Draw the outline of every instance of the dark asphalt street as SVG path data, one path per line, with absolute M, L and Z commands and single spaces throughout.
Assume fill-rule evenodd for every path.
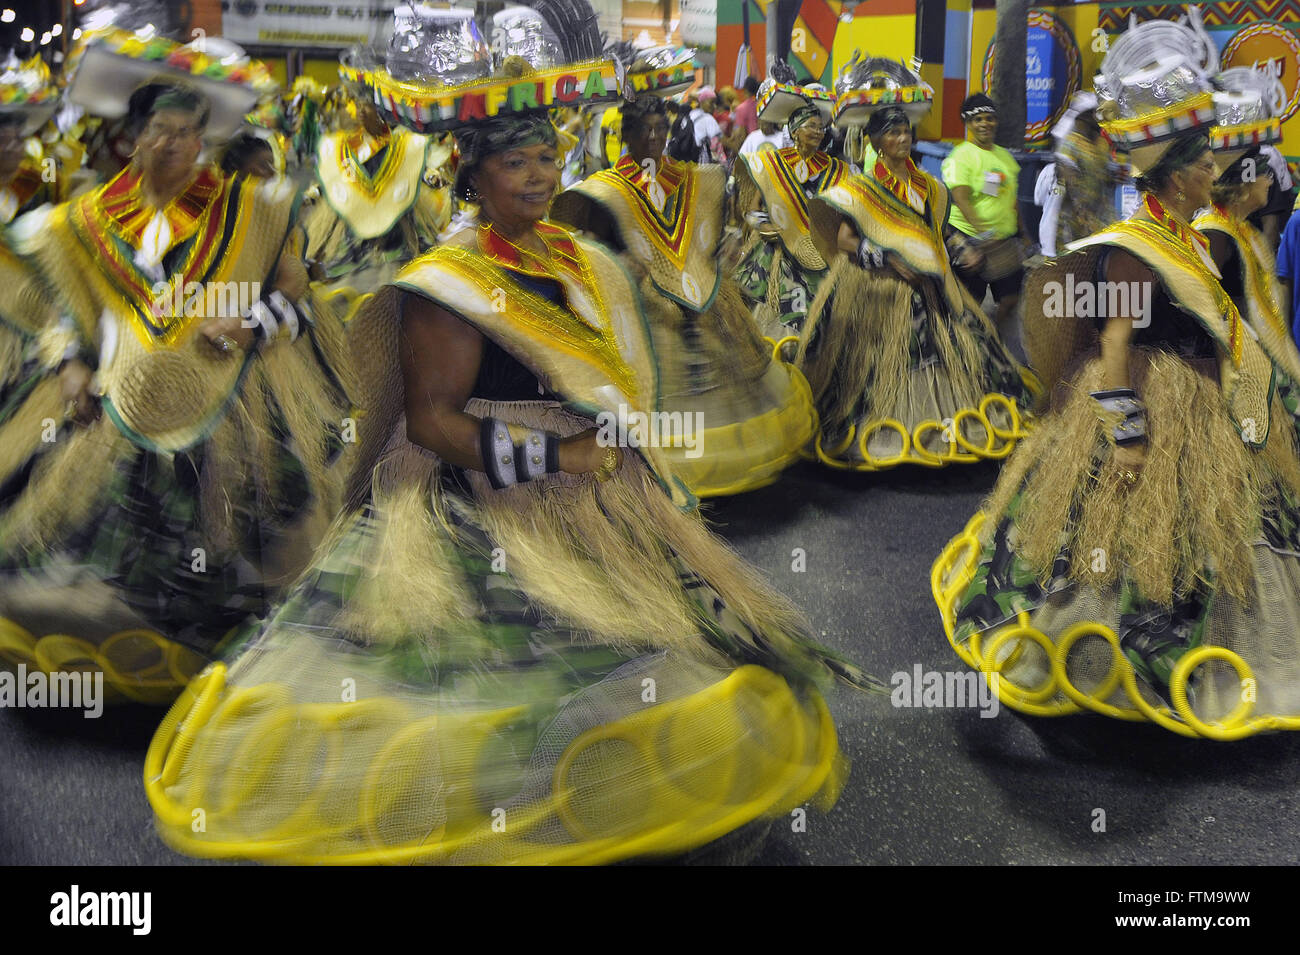
M 1156 728 L 1086 716 L 1051 721 L 1018 716 L 1006 708 L 987 720 L 975 709 L 894 709 L 888 698 L 839 690 L 830 703 L 852 769 L 840 801 L 829 814 L 808 813 L 806 832 L 778 819 L 752 861 L 763 864 L 1293 864 L 1300 860 L 1300 739 L 1295 734 L 1258 737 L 1230 744 L 1186 740 Z M 946 642 L 929 591 L 929 565 L 946 541 L 959 531 L 991 486 L 997 470 L 989 464 L 935 472 L 915 468 L 877 476 L 839 474 L 805 463 L 768 489 L 716 503 L 708 510 L 719 531 L 803 608 L 826 642 L 883 679 L 919 664 L 927 670 L 965 670 Z M 97 721 L 58 711 L 0 710 L 0 863 L 90 865 L 183 864 L 156 836 L 140 778 L 144 752 L 163 710 L 135 707 L 113 710 Z M 806 552 L 806 573 L 792 572 L 793 549 Z M 1104 810 L 1105 831 L 1095 831 L 1096 809 Z

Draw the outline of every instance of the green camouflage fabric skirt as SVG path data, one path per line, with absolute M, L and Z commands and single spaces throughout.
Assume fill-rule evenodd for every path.
M 1182 735 L 1232 739 L 1271 729 L 1300 729 L 1300 469 L 1295 453 L 1300 417 L 1295 386 L 1279 376 L 1269 443 L 1258 452 L 1244 445 L 1223 408 L 1213 361 L 1198 375 L 1180 358 L 1147 356 L 1135 362 L 1151 430 L 1145 464 L 1132 483 L 1117 470 L 1088 392 L 1100 374 L 1099 361 L 1086 366 L 1075 396 L 1044 419 L 1008 462 L 990 502 L 947 547 L 931 571 L 934 594 L 953 648 L 972 666 L 995 675 L 1003 702 L 1032 715 L 1057 715 L 1084 710 L 1130 720 L 1148 720 Z
M 706 535 L 697 518 L 675 510 L 637 455 L 627 455 L 610 482 L 561 473 L 496 492 L 479 473 L 441 469 L 434 457 L 406 442 L 401 424 L 376 475 L 368 504 L 339 520 L 313 568 L 264 624 L 248 628 L 186 691 L 158 732 L 146 763 L 146 787 L 164 839 L 186 854 L 314 863 L 603 863 L 636 856 L 678 854 L 811 799 L 834 800 L 844 771 L 829 714 L 814 684 L 833 674 L 855 683 L 867 680 L 855 668 L 813 646 L 785 620 L 777 596 L 755 584 L 736 589 L 737 562 Z M 493 415 L 564 434 L 591 422 L 552 408 L 527 418 L 520 402 L 493 405 Z M 203 832 L 190 825 L 197 809 L 207 809 Z
M 0 515 L 0 666 L 25 665 L 28 670 L 103 672 L 112 698 L 154 703 L 170 702 L 220 642 L 248 619 L 267 612 L 269 597 L 309 554 L 314 542 L 303 521 L 318 505 L 303 469 L 284 431 L 273 433 L 270 473 L 249 476 L 234 486 L 213 488 L 206 476 L 214 444 L 207 442 L 186 453 L 159 453 L 131 444 L 105 415 L 86 428 L 65 423 L 38 445 L 32 458 L 9 474 L 7 507 Z M 205 493 L 224 514 L 219 531 L 204 514 Z
M 746 301 L 754 310 L 761 334 L 776 340 L 799 333 L 807 316 L 809 308 L 826 273 L 826 269 L 818 270 L 806 269 L 776 241 L 759 241 L 744 254 L 735 272 L 735 280 Z M 774 266 L 776 273 L 776 307 L 772 308 L 772 290 L 769 283 L 773 281 Z

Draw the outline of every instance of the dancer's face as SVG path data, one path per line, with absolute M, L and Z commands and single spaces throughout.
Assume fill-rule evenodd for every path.
M 1250 185 L 1247 198 L 1248 203 L 1252 211 L 1264 208 L 1268 202 L 1270 188 L 1274 180 L 1274 174 L 1272 170 L 1267 164 L 1267 160 L 1261 158 L 1256 161 L 1256 177 Z
M 793 135 L 796 145 L 802 154 L 808 155 L 818 150 L 825 136 L 825 127 L 819 117 L 807 121 L 796 130 Z
M 640 165 L 644 159 L 649 158 L 657 160 L 663 155 L 669 127 L 667 116 L 653 114 L 648 116 L 637 126 L 632 127 L 630 133 L 625 126 L 625 139 L 630 157 Z
M 1209 146 L 1198 158 L 1178 172 L 1180 189 L 1193 210 L 1211 205 L 1211 190 L 1217 176 L 1217 172 Z
M 912 132 L 910 126 L 899 123 L 890 127 L 873 138 L 873 146 L 882 157 L 894 162 L 901 162 L 906 160 L 910 154 L 912 143 Z
M 473 181 L 484 212 L 492 222 L 535 222 L 544 218 L 560 181 L 559 157 L 555 146 L 540 143 L 492 154 L 483 159 Z
M 136 142 L 136 158 L 142 170 L 159 181 L 171 181 L 188 175 L 193 168 L 201 151 L 203 127 L 198 113 L 182 109 L 161 109 L 151 115 Z

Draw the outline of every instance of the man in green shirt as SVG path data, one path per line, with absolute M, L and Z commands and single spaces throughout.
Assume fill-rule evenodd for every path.
M 1003 332 L 1018 301 L 1023 277 L 1023 253 L 1018 239 L 1025 234 L 1017 202 L 1019 167 L 1009 151 L 993 143 L 997 128 L 996 105 L 985 93 L 975 93 L 964 100 L 960 112 L 966 127 L 967 141 L 957 145 L 942 164 L 942 177 L 953 199 L 948 223 L 955 232 L 949 244 L 956 255 L 955 263 L 957 275 L 980 303 L 991 287 L 996 307 L 995 322 Z

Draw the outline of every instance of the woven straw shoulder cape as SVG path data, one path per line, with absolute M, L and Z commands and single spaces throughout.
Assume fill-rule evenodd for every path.
M 828 265 L 811 239 L 808 204 L 802 190 L 802 184 L 779 150 L 762 149 L 755 153 L 740 155 L 734 169 L 740 209 L 752 206 L 755 191 L 761 196 L 773 224 L 779 232 L 782 246 L 803 268 L 823 273 Z M 814 160 L 825 157 L 827 164 L 822 174 L 827 179 L 823 190 L 842 181 L 850 171 L 846 163 L 823 154 L 814 154 Z
M 296 340 L 268 342 L 240 357 L 218 353 L 199 332 L 211 306 L 226 314 L 232 298 L 219 305 L 228 291 L 246 289 L 254 299 L 275 285 L 278 269 L 303 266 L 286 248 L 296 248 L 296 196 L 285 182 L 238 178 L 224 180 L 219 193 L 199 217 L 194 245 L 181 269 L 199 260 L 203 268 L 189 272 L 200 289 L 221 289 L 219 295 L 200 294 L 177 316 L 154 312 L 153 287 L 130 259 L 130 247 L 107 230 L 93 227 L 97 192 L 53 210 L 30 248 L 67 320 L 46 328 L 40 346 L 52 365 L 72 346 L 88 357 L 97 353 L 103 418 L 73 442 L 59 442 L 23 506 L 24 537 L 51 539 L 76 524 L 78 510 L 58 485 L 70 470 L 81 470 L 77 483 L 88 502 L 109 482 L 115 463 L 133 447 L 163 454 L 185 452 L 206 443 L 204 509 L 208 526 L 226 540 L 235 532 L 224 496 L 250 478 L 260 487 L 273 479 L 277 450 L 286 440 L 301 464 L 317 507 L 330 512 L 338 505 L 338 468 L 330 467 L 331 445 L 345 415 L 345 401 L 357 391 L 340 324 L 332 310 L 308 294 L 313 317 Z M 46 377 L 7 427 L 0 451 L 0 480 L 39 452 L 41 428 L 20 426 L 35 415 L 61 421 L 66 414 L 56 377 Z M 103 451 L 89 456 L 82 443 Z
M 1176 306 L 1194 318 L 1215 342 L 1220 368 L 1220 382 L 1233 422 L 1248 444 L 1261 448 L 1267 440 L 1274 383 L 1274 366 L 1260 344 L 1246 331 L 1240 316 L 1215 275 L 1178 242 L 1166 240 L 1166 231 L 1144 220 L 1126 220 L 1073 244 L 1068 253 L 1032 272 L 1025 281 L 1025 346 L 1032 366 L 1050 391 L 1069 371 L 1080 356 L 1097 346 L 1098 338 L 1093 318 L 1065 308 L 1065 301 L 1051 302 L 1063 289 L 1082 288 L 1095 282 L 1098 263 L 1107 246 L 1125 249 L 1151 268 Z
M 585 282 L 559 272 L 568 308 L 561 307 L 517 284 L 477 249 L 476 229 L 466 229 L 411 263 L 354 318 L 350 338 L 368 343 L 357 351 L 357 377 L 369 419 L 346 494 L 349 505 L 362 501 L 371 472 L 405 406 L 397 350 L 400 333 L 400 294 L 405 290 L 425 297 L 473 326 L 536 374 L 549 392 L 558 395 L 571 410 L 594 417 L 605 411 L 616 420 L 634 413 L 651 414 L 659 409 L 659 371 L 650 330 L 634 282 L 611 251 L 567 233 L 587 273 Z M 643 447 L 639 450 L 679 507 L 694 505 L 694 497 L 674 475 L 660 447 Z
M 665 158 L 657 175 L 650 178 L 629 159 L 621 160 L 617 169 L 599 171 L 558 196 L 552 209 L 552 219 L 584 228 L 593 204 L 605 210 L 616 221 L 620 236 L 638 262 L 648 263 L 654 286 L 670 299 L 698 313 L 711 307 L 722 280 L 716 253 L 724 226 L 726 175 L 722 166 L 681 163 Z M 656 188 L 663 200 L 657 207 L 650 198 Z
M 159 286 L 133 264 L 131 247 L 111 230 L 96 226 L 101 190 L 53 210 L 32 251 L 55 290 L 84 352 L 100 354 L 98 371 L 105 409 L 127 438 L 145 449 L 168 452 L 183 451 L 209 438 L 254 363 L 286 364 L 280 357 L 303 348 L 278 342 L 248 353 L 242 361 L 218 353 L 198 331 L 208 318 L 229 314 L 234 301 L 253 300 L 273 288 L 283 252 L 291 240 L 299 197 L 286 181 L 229 178 L 200 215 L 192 248 L 179 270 L 166 280 L 183 286 L 183 314 L 166 314 L 176 297 L 169 292 L 162 293 L 164 314 L 159 315 Z M 328 340 L 323 349 L 339 373 L 344 356 L 326 320 L 300 340 L 307 349 L 313 336 Z

